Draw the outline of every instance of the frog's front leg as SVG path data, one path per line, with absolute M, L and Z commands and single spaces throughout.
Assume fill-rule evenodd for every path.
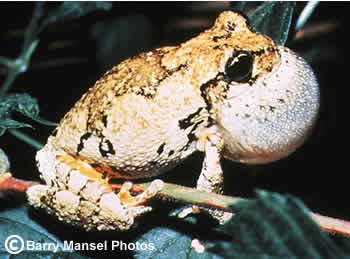
M 221 153 L 223 145 L 222 138 L 216 134 L 210 133 L 200 138 L 200 145 L 204 147 L 204 152 L 205 154 L 200 175 L 197 181 L 197 189 L 203 191 L 212 192 L 222 194 L 223 192 L 224 177 L 220 162 L 221 158 Z
M 224 186 L 224 176 L 220 161 L 222 156 L 221 155 L 223 147 L 223 139 L 216 132 L 212 133 L 207 133 L 200 137 L 199 144 L 199 149 L 205 152 L 205 154 L 200 175 L 197 181 L 197 189 L 203 191 L 215 193 L 219 194 L 223 194 Z M 182 211 L 179 215 L 180 218 L 185 217 L 191 213 L 197 213 L 201 211 L 208 213 L 216 219 L 221 223 L 224 223 L 232 217 L 232 213 L 230 213 L 214 209 L 206 209 L 202 208 L 200 209 L 196 206 L 191 207 L 193 208 L 186 209 Z

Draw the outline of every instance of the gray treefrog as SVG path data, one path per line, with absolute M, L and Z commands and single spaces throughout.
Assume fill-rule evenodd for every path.
M 64 221 L 88 229 L 113 230 L 128 230 L 134 221 L 134 217 L 151 209 L 142 204 L 157 193 L 162 187 L 161 180 L 155 180 L 148 191 L 135 198 L 127 194 L 132 184 L 128 182 L 119 194 L 114 194 L 108 184 L 110 178 L 134 179 L 157 176 L 177 165 L 195 151 L 205 152 L 202 170 L 196 186 L 200 190 L 223 194 L 223 174 L 220 164 L 222 158 L 245 163 L 265 163 L 285 157 L 301 145 L 311 129 L 317 116 L 319 105 L 318 83 L 310 66 L 300 57 L 286 47 L 276 45 L 269 37 L 256 33 L 248 26 L 244 17 L 234 12 L 227 11 L 220 14 L 211 28 L 178 46 L 158 48 L 123 61 L 102 76 L 63 118 L 43 149 L 38 152 L 37 159 L 39 170 L 46 185 L 35 185 L 27 191 L 30 203 L 34 206 L 44 208 Z M 217 213 L 218 218 L 225 216 Z

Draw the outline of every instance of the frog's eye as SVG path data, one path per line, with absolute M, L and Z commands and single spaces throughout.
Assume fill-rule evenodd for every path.
M 228 78 L 229 82 L 233 81 L 241 83 L 244 83 L 249 81 L 252 72 L 253 58 L 251 54 L 246 52 L 235 52 L 228 60 L 225 66 L 225 73 Z

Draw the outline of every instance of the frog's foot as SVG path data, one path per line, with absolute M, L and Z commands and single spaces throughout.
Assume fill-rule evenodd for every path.
M 191 206 L 193 207 L 186 208 L 181 211 L 177 216 L 179 217 L 177 218 L 184 218 L 192 214 L 199 214 L 200 212 L 200 210 L 198 206 Z
M 160 180 L 154 180 L 148 189 L 141 194 L 134 197 L 128 194 L 132 184 L 128 182 L 124 184 L 120 194 L 116 194 L 110 191 L 104 186 L 96 182 L 86 179 L 78 192 L 73 189 L 61 189 L 55 186 L 41 185 L 31 186 L 27 192 L 29 203 L 35 207 L 44 209 L 51 214 L 55 215 L 60 220 L 72 225 L 78 226 L 86 230 L 109 230 L 126 231 L 132 226 L 136 217 L 152 210 L 152 207 L 140 205 L 153 197 L 162 187 L 164 183 Z M 126 199 L 127 195 L 131 196 Z
M 109 183 L 107 178 L 93 167 L 86 162 L 62 152 L 57 152 L 51 145 L 47 145 L 37 153 L 38 169 L 42 172 L 42 178 L 48 185 L 35 185 L 28 188 L 27 195 L 29 203 L 35 207 L 44 209 L 49 213 L 56 216 L 60 220 L 70 225 L 74 225 L 87 230 L 108 230 L 127 231 L 134 223 L 134 218 L 153 209 L 142 204 L 155 195 L 163 186 L 163 182 L 159 180 L 155 180 L 145 192 L 137 196 L 133 197 L 127 193 L 133 185 L 127 182 L 123 187 L 120 195 L 116 194 Z
M 177 218 L 184 218 L 192 214 L 195 214 L 204 213 L 208 214 L 215 219 L 218 220 L 219 224 L 223 224 L 227 222 L 233 215 L 232 213 L 226 212 L 219 210 L 213 209 L 199 208 L 198 206 L 194 205 L 194 206 L 187 208 L 183 209 L 177 216 L 179 217 Z
M 153 181 L 152 181 L 151 185 L 142 193 L 136 196 L 132 196 L 129 191 L 131 190 L 133 185 L 132 183 L 128 181 L 123 184 L 118 194 L 118 197 L 123 205 L 130 207 L 134 207 L 142 205 L 157 194 L 163 187 L 165 183 L 161 180 L 157 179 Z

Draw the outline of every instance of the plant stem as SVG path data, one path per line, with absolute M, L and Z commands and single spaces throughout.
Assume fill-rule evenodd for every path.
M 181 201 L 202 206 L 213 208 L 218 208 L 229 212 L 229 204 L 230 204 L 245 200 L 238 197 L 233 197 L 215 194 L 213 193 L 205 193 L 192 188 L 180 186 L 173 184 L 165 183 L 164 187 L 157 195 L 157 197 L 164 198 L 168 200 L 178 200 L 174 197 L 180 197 Z M 321 228 L 330 233 L 344 235 L 342 236 L 350 237 L 350 222 L 325 216 L 315 213 L 310 212 L 310 215 L 315 222 L 319 224 Z M 40 184 L 36 182 L 26 181 L 15 178 L 9 173 L 6 173 L 0 176 L 0 193 L 9 191 L 22 192 L 26 192 L 31 185 Z M 151 183 L 146 183 L 142 184 L 137 184 L 133 185 L 132 192 L 141 193 L 145 191 L 150 184 Z M 111 186 L 115 191 L 119 191 L 122 185 L 118 184 L 111 184 Z
M 221 195 L 213 193 L 209 193 L 197 190 L 197 189 L 181 186 L 174 184 L 165 183 L 163 189 L 157 193 L 156 197 L 168 200 L 179 201 L 195 205 L 199 205 L 200 207 L 215 208 L 230 212 L 229 205 L 242 201 L 247 200 L 239 197 L 233 197 Z M 310 215 L 315 222 L 319 224 L 322 229 L 329 233 L 335 234 L 339 234 L 350 238 L 350 222 L 346 221 L 321 215 L 317 213 L 310 212 Z M 142 193 L 148 188 L 151 183 L 144 183 L 142 184 L 134 184 L 131 191 L 137 193 Z M 112 188 L 117 192 L 121 189 L 121 185 L 117 184 L 111 184 Z
M 30 22 L 26 28 L 25 30 L 24 37 L 24 41 L 22 50 L 21 55 L 24 55 L 27 51 L 28 46 L 36 39 L 40 31 L 38 28 L 39 28 L 39 21 L 43 15 L 43 9 L 44 3 L 42 2 L 36 2 L 36 5 L 33 11 L 33 14 Z
M 302 27 L 304 26 L 306 22 L 313 12 L 315 8 L 316 8 L 319 3 L 319 1 L 312 1 L 308 2 L 299 16 L 296 23 L 295 30 L 297 31 Z
M 5 57 L 0 56 L 0 63 L 10 68 L 12 68 L 14 66 L 14 62 L 12 60 Z
M 166 183 L 164 187 L 157 196 L 167 199 L 172 199 L 183 202 L 210 208 L 215 208 L 220 209 L 226 211 L 230 211 L 229 205 L 242 201 L 247 200 L 239 197 L 233 197 L 221 195 L 213 193 L 208 193 L 191 188 L 181 186 L 173 184 Z M 315 222 L 319 224 L 326 232 L 334 234 L 339 234 L 350 238 L 350 222 L 346 221 L 321 215 L 317 213 L 310 212 L 310 215 Z M 150 184 L 146 183 L 144 184 L 140 184 L 145 191 Z M 138 188 L 138 185 L 134 186 Z
M 164 187 L 157 195 L 158 197 L 162 197 L 169 200 L 169 198 L 174 200 L 179 201 L 186 203 L 190 203 L 194 205 L 198 205 L 204 207 L 222 209 L 220 210 L 230 211 L 229 205 L 237 202 L 245 200 L 239 197 L 233 197 L 221 195 L 219 194 L 206 192 L 195 189 L 174 184 L 166 183 Z M 135 184 L 133 190 L 139 188 L 145 190 L 149 187 L 150 183 L 144 183 L 142 184 Z
M 2 86 L 0 90 L 0 98 L 4 96 L 8 91 L 16 78 L 19 74 L 24 72 L 27 70 L 30 60 L 30 59 L 36 48 L 39 42 L 40 41 L 36 40 L 32 42 L 31 42 L 28 47 L 20 57 L 14 61 L 5 58 L 1 58 L 0 61 L 3 63 L 7 63 L 7 64 L 9 68 L 9 72 L 7 77 L 6 80 Z
M 329 233 L 342 235 L 348 237 L 350 237 L 350 222 L 343 220 L 342 220 L 321 215 L 317 213 L 311 213 L 311 216 L 313 219 L 315 221 L 326 231 Z
M 38 150 L 42 148 L 43 146 L 44 145 L 26 134 L 23 133 L 18 130 L 14 129 L 9 129 L 9 132 L 16 137 L 23 141 L 32 146 Z

